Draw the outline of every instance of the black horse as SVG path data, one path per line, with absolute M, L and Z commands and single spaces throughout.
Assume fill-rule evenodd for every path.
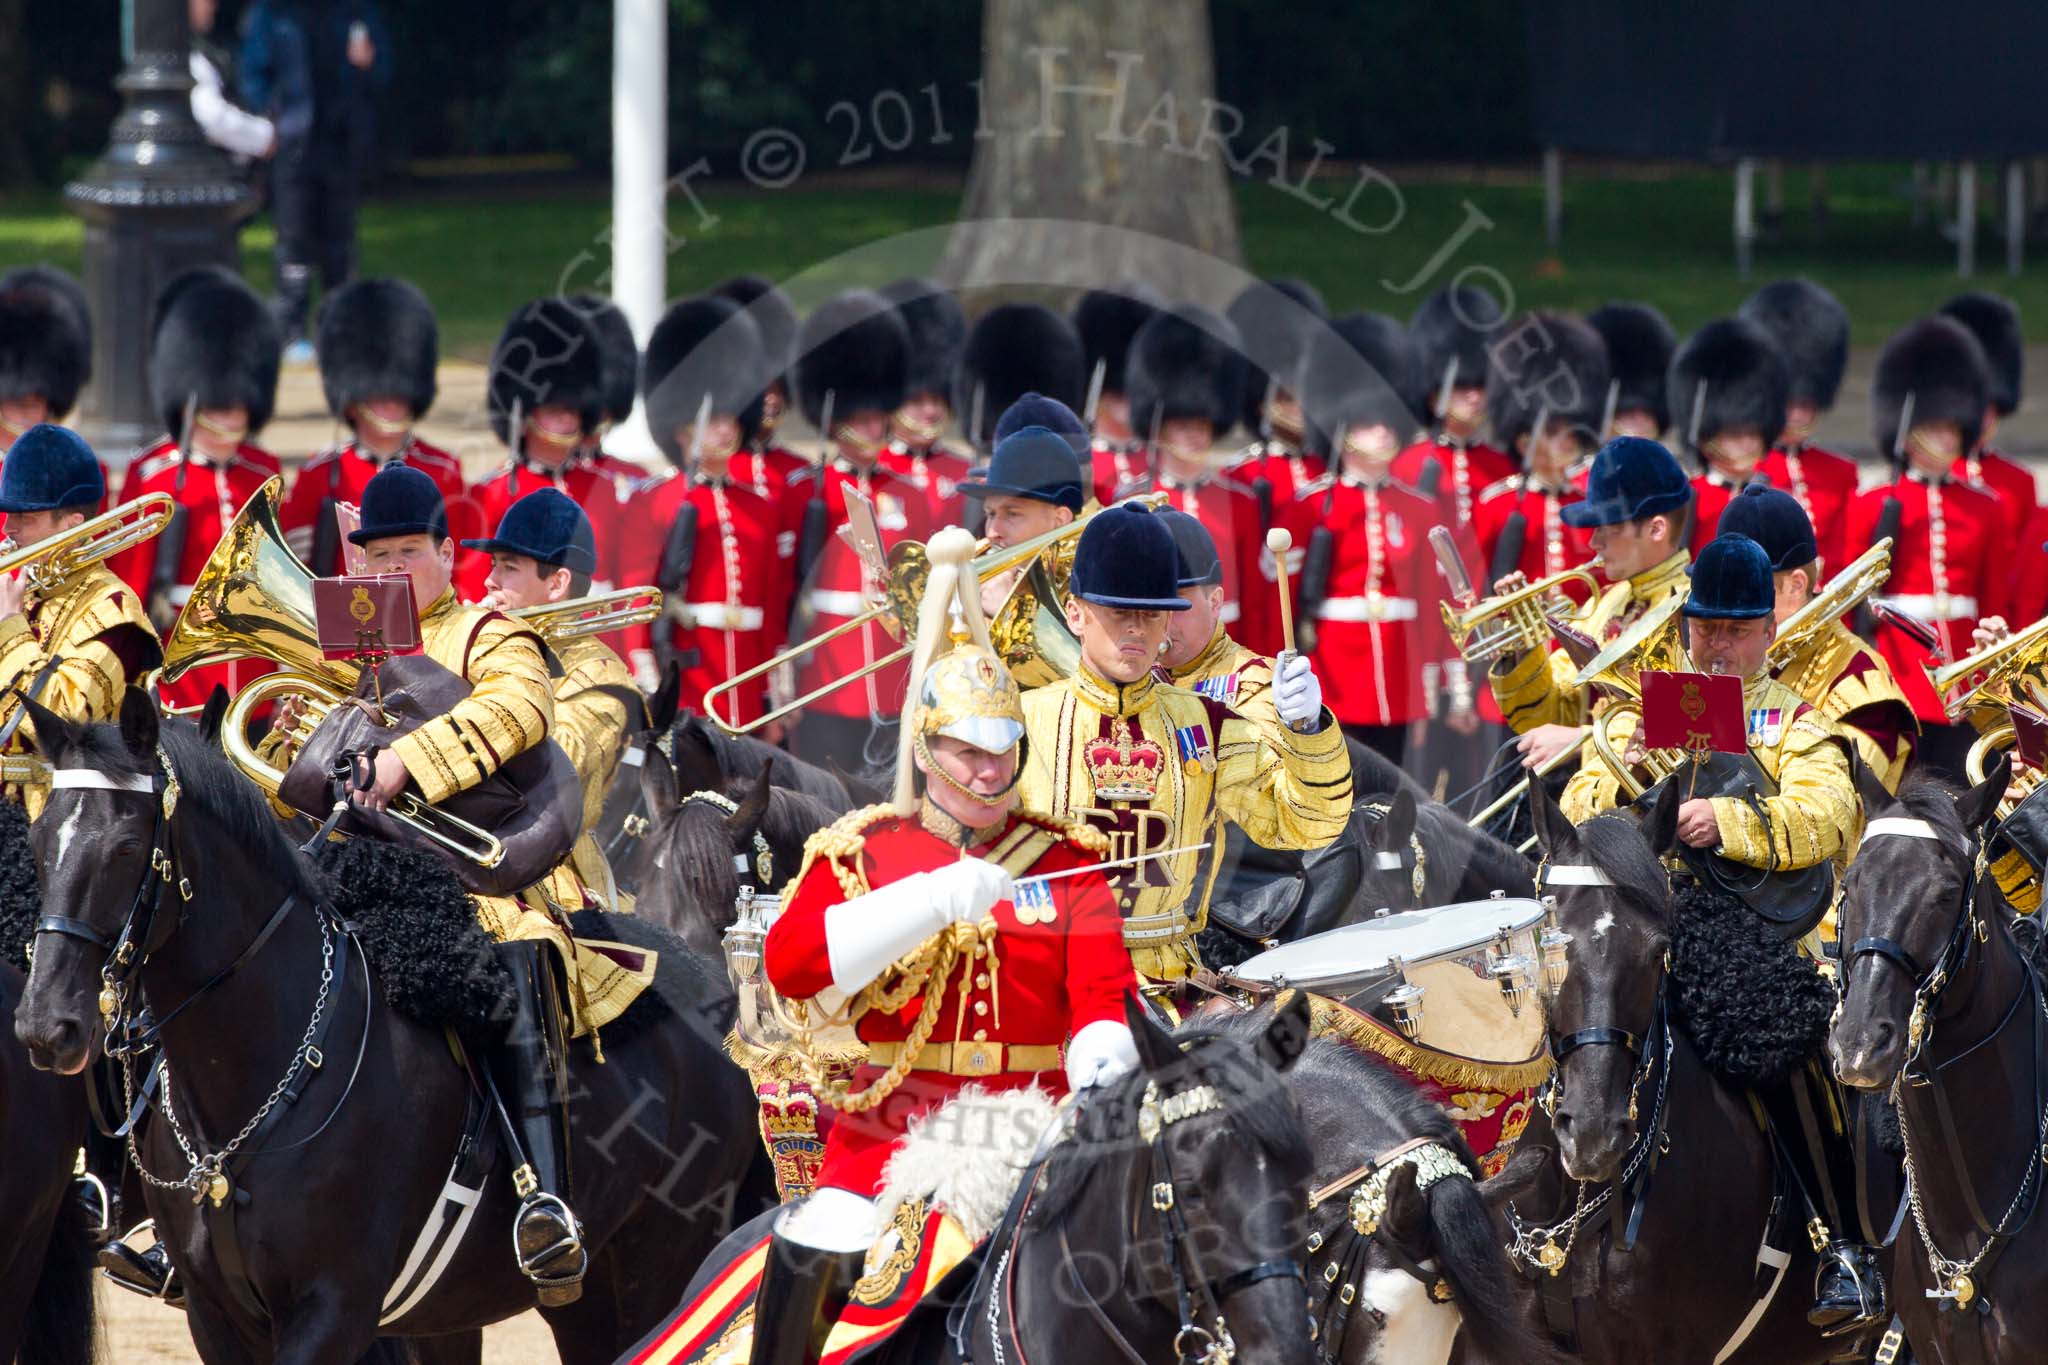
M 1772 1147 L 1745 1090 L 1713 1073 L 1695 1031 L 1706 1026 L 1704 1004 L 1692 1016 L 1671 962 L 1769 1002 L 1784 982 L 1752 978 L 1749 961 L 1694 962 L 1721 952 L 1675 902 L 1661 857 L 1674 849 L 1681 788 L 1669 783 L 1641 822 L 1613 812 L 1572 827 L 1539 784 L 1532 784 L 1532 819 L 1546 860 L 1544 892 L 1555 896 L 1558 925 L 1573 937 L 1569 971 L 1552 1004 L 1548 1028 L 1558 1064 L 1549 1126 L 1539 1112 L 1522 1142 L 1529 1148 L 1555 1143 L 1554 1159 L 1526 1167 L 1520 1160 L 1482 1189 L 1508 1216 L 1537 1301 L 1530 1307 L 1593 1362 L 1708 1365 L 1733 1348 L 1732 1360 L 1772 1362 L 1824 1362 L 1843 1347 L 1805 1322 L 1817 1259 L 1776 1176 Z M 1756 1027 L 1747 1043 L 1789 1052 L 1795 1028 Z M 1787 957 L 1775 970 L 1811 974 L 1811 968 Z
M 1534 867 L 1526 857 L 1474 826 L 1442 802 L 1416 798 L 1404 788 L 1387 795 L 1361 799 L 1368 820 L 1363 833 L 1368 855 L 1365 879 L 1344 923 L 1358 922 L 1380 908 L 1402 910 L 1484 899 L 1497 890 L 1518 898 L 1534 896 Z
M 155 1051 L 134 1074 L 158 1076 L 156 1105 L 137 1144 L 149 1211 L 185 1286 L 193 1339 L 206 1362 L 343 1363 L 362 1357 L 379 1335 L 429 1336 L 466 1332 L 533 1306 L 534 1288 L 518 1273 L 507 1236 L 516 1199 L 502 1157 L 478 1179 L 471 1226 L 431 1289 L 412 1303 L 383 1308 L 422 1227 L 463 1201 L 444 1193 L 474 1093 L 443 1032 L 415 1024 L 385 1005 L 350 926 L 334 921 L 309 861 L 288 843 L 260 797 L 188 723 L 164 724 L 143 692 L 129 690 L 116 725 L 75 726 L 30 703 L 40 747 L 62 777 L 31 833 L 47 916 L 16 1028 L 38 1068 L 75 1076 L 101 1044 L 102 990 L 116 1022 L 132 1027 L 135 1007 L 154 1012 Z M 650 993 L 605 1031 L 605 1065 L 577 1049 L 570 1092 L 572 1196 L 592 1255 L 584 1294 L 574 1305 L 544 1310 L 564 1362 L 608 1361 L 659 1317 L 679 1282 L 767 1184 L 749 1090 L 720 1048 L 732 1007 L 721 972 L 663 935 L 662 972 Z
M 1230 1360 L 1246 1365 L 1310 1365 L 1314 1357 L 1300 1261 L 1310 1169 L 1309 1145 L 1285 1074 L 1309 1042 L 1307 1000 L 1299 998 L 1235 1028 L 1194 1025 L 1169 1034 L 1134 1000 L 1128 1009 L 1141 1065 L 1119 1082 L 1083 1093 L 1068 1111 L 1068 1134 L 1026 1179 L 1007 1215 L 980 1250 L 954 1271 L 882 1345 L 861 1356 L 866 1365 L 993 1365 L 1013 1361 Z M 682 1301 L 686 1312 L 710 1281 L 767 1233 L 769 1214 L 733 1235 L 702 1269 Z M 653 1337 L 621 1359 L 642 1359 Z
M 1995 811 L 2009 774 L 2004 768 L 1962 795 L 1936 782 L 1909 782 L 1896 799 L 1866 773 L 1858 773 L 1868 822 L 1863 844 L 1848 873 L 1840 919 L 1845 993 L 1829 1042 L 1838 1076 L 1850 1086 L 1891 1091 L 1915 1197 L 1892 1260 L 1893 1300 L 1919 1360 L 1963 1364 L 2040 1360 L 2048 1345 L 2048 1228 L 2038 1216 L 2043 1181 L 2043 1125 L 2048 1122 L 2048 1009 L 2037 959 L 2016 939 L 2009 910 L 1978 860 L 1984 826 Z

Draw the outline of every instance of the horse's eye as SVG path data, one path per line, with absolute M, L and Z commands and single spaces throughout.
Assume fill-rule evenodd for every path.
M 136 836 L 127 836 L 117 840 L 114 846 L 114 854 L 120 858 L 125 858 L 133 855 L 139 851 L 142 846 L 142 841 Z

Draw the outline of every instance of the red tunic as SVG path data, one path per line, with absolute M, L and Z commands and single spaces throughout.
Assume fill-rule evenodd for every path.
M 1967 655 L 1978 618 L 2005 612 L 2012 561 L 2002 508 L 1991 494 L 1978 487 L 1952 479 L 1931 485 L 1911 474 L 1862 492 L 1851 506 L 1846 549 L 1858 553 L 1870 546 L 1887 497 L 1897 497 L 1902 512 L 1892 552 L 1890 576 L 1878 600 L 1928 623 L 1939 634 L 1944 657 L 1954 659 Z M 1946 724 L 1948 719 L 1923 669 L 1930 655 L 1899 630 L 1880 624 L 1874 641 L 1921 721 Z
M 456 456 L 411 437 L 398 453 L 385 460 L 365 452 L 354 442 L 321 451 L 302 466 L 280 510 L 279 519 L 289 545 L 321 577 L 341 572 L 337 564 L 311 564 L 322 506 L 327 497 L 358 506 L 367 483 L 385 463 L 405 464 L 428 474 L 440 490 L 448 509 L 451 535 L 458 539 L 483 536 L 490 530 L 474 523 L 474 511 L 465 498 L 466 488 Z M 458 563 L 475 552 L 458 550 Z
M 1996 496 L 2004 510 L 2009 528 L 2014 535 L 2021 534 L 2037 508 L 2038 498 L 2035 478 L 2028 470 L 1996 451 L 1986 450 L 1962 462 L 1962 476 L 1968 481 L 1986 486 Z
M 2006 608 L 2010 623 L 2017 628 L 2048 615 L 2048 548 L 2048 505 L 2036 509 L 2021 535 L 2015 551 L 2014 587 Z
M 687 478 L 673 471 L 640 487 L 620 535 L 619 580 L 623 585 L 655 584 L 672 525 L 686 502 L 696 508 L 695 546 L 682 589 L 668 601 L 666 618 L 625 631 L 628 661 L 638 675 L 652 662 L 654 631 L 666 629 L 681 669 L 681 704 L 706 712 L 704 693 L 713 685 L 771 658 L 782 646 L 789 612 L 793 550 L 780 550 L 781 508 L 740 483 Z M 738 724 L 762 713 L 767 686 L 764 678 L 742 690 L 720 713 Z
M 1440 511 L 1438 503 L 1391 479 L 1371 485 L 1344 477 L 1332 489 L 1311 486 L 1294 505 L 1296 543 L 1306 546 L 1317 526 L 1328 527 L 1335 537 L 1327 595 L 1318 608 L 1313 667 L 1324 689 L 1324 702 L 1341 723 L 1357 725 L 1403 724 L 1424 717 L 1429 710 L 1423 670 L 1456 657 L 1443 627 L 1439 604 L 1447 591 L 1426 538 Z
M 930 505 L 922 489 L 903 476 L 879 466 L 864 471 L 838 458 L 823 473 L 828 534 L 800 598 L 810 617 L 806 638 L 820 635 L 867 610 L 860 560 L 838 531 L 847 524 L 846 491 L 851 486 L 867 494 L 874 503 L 884 554 L 901 539 L 927 540 L 931 532 Z M 850 677 L 874 660 L 895 652 L 902 644 L 878 621 L 871 621 L 810 652 L 802 662 L 796 685 L 799 696 L 831 680 Z M 815 710 L 846 718 L 892 718 L 900 713 L 907 681 L 907 660 L 868 675 L 862 682 L 840 686 L 808 705 Z M 805 508 L 817 484 L 807 478 L 792 488 L 786 505 L 799 529 Z
M 166 437 L 131 463 L 117 501 L 124 502 L 152 493 L 171 494 L 185 509 L 185 543 L 170 593 L 171 604 L 182 610 L 199 573 L 240 509 L 279 469 L 276 458 L 258 447 L 244 443 L 224 466 L 197 455 L 183 461 L 184 481 L 182 491 L 177 486 L 181 463 L 175 442 Z M 167 701 L 180 706 L 203 705 L 217 681 L 231 692 L 272 670 L 266 663 L 236 662 L 196 668 L 158 690 Z M 147 603 L 159 544 L 152 539 L 113 557 L 107 566 Z
M 1159 491 L 1168 494 L 1166 505 L 1198 519 L 1217 545 L 1222 566 L 1225 601 L 1221 618 L 1232 636 L 1254 652 L 1270 656 L 1281 650 L 1277 597 L 1278 571 L 1266 549 L 1258 499 L 1241 485 L 1213 476 L 1185 484 L 1162 478 L 1143 477 L 1127 496 Z
M 968 477 L 972 465 L 969 459 L 936 442 L 922 452 L 915 452 L 901 439 L 891 439 L 878 457 L 878 463 L 907 478 L 925 491 L 930 508 L 932 525 L 936 528 L 961 523 L 963 501 L 957 487 Z
M 1435 439 L 1425 439 L 1405 448 L 1395 459 L 1390 470 L 1392 479 L 1418 489 L 1424 486 L 1424 472 L 1433 458 L 1441 469 L 1435 492 L 1446 501 L 1455 522 L 1470 522 L 1479 495 L 1488 487 L 1516 472 L 1516 461 L 1498 449 L 1482 443 L 1462 445 Z
M 1743 485 L 1732 481 L 1717 472 L 1704 473 L 1689 480 L 1694 493 L 1692 529 L 1688 548 L 1695 557 L 1706 544 L 1715 538 L 1720 518 L 1730 501 L 1738 495 Z
M 1123 946 L 1118 906 L 1103 875 L 1093 872 L 1041 884 L 1051 897 L 1051 920 L 1036 906 L 1028 926 L 1009 900 L 994 907 L 993 963 L 977 954 L 965 992 L 960 969 L 946 982 L 931 1044 L 985 1042 L 1016 1046 L 1058 1047 L 1091 1022 L 1123 1019 L 1124 999 L 1136 987 L 1130 956 Z M 1001 1071 L 975 1078 L 917 1068 L 890 1098 L 866 1114 L 836 1114 L 827 1142 L 818 1183 L 872 1197 L 879 1192 L 883 1167 L 910 1124 L 972 1083 L 994 1092 L 1038 1085 L 1059 1095 L 1067 1089 L 1063 1071 Z M 819 857 L 799 878 L 766 941 L 764 959 L 769 981 L 786 996 L 809 1000 L 833 985 L 825 913 L 847 899 L 831 861 Z M 887 815 L 867 828 L 859 861 L 868 886 L 875 888 L 955 862 L 961 852 L 911 819 Z M 855 1029 L 864 1042 L 899 1043 L 908 1037 L 924 1002 L 918 995 L 894 1013 L 867 1012 Z M 1101 855 L 1061 838 L 1024 869 L 1028 875 L 1050 873 L 1100 862 Z M 863 1064 L 852 1079 L 856 1094 L 873 1083 L 884 1068 Z M 1014 815 L 1003 827 L 1005 836 L 1020 822 Z
M 1293 445 L 1274 439 L 1252 445 L 1242 452 L 1237 462 L 1226 469 L 1226 477 L 1249 489 L 1255 489 L 1255 481 L 1263 477 L 1271 484 L 1275 525 L 1281 521 L 1281 511 L 1294 501 L 1302 488 L 1320 478 L 1326 469 L 1326 461 L 1320 456 L 1308 453 Z
M 468 493 L 475 525 L 486 535 L 495 530 L 513 501 L 543 487 L 555 487 L 576 501 L 592 522 L 598 565 L 593 590 L 603 590 L 617 583 L 616 572 L 618 530 L 634 485 L 641 475 L 635 465 L 632 475 L 599 461 L 611 461 L 611 457 L 590 458 L 580 452 L 551 471 L 521 456 L 513 459 L 476 484 Z M 457 595 L 470 602 L 480 599 L 486 590 L 484 581 L 490 567 L 488 556 L 478 555 L 457 569 Z
M 1788 492 L 1804 507 L 1815 530 L 1817 543 L 1823 563 L 1823 577 L 1830 575 L 1868 548 L 1868 544 L 1850 545 L 1847 533 L 1849 507 L 1857 495 L 1858 473 L 1855 461 L 1808 445 L 1789 451 L 1777 449 L 1768 452 L 1757 468 L 1774 486 Z
M 1093 496 L 1100 505 L 1107 506 L 1132 493 L 1124 490 L 1149 473 L 1151 469 L 1139 442 L 1110 442 L 1097 439 L 1091 450 L 1091 480 Z

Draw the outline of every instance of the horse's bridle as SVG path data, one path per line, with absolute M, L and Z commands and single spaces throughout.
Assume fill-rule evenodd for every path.
M 771 844 L 757 827 L 752 833 L 753 858 L 751 865 L 745 853 L 734 851 L 731 865 L 741 881 L 772 891 L 777 884 L 774 880 L 774 862 Z M 677 803 L 678 809 L 693 804 L 709 805 L 729 817 L 737 812 L 739 803 L 722 793 L 709 790 L 698 790 L 683 796 Z M 666 847 L 657 850 L 655 867 L 666 869 Z
M 1966 905 L 1951 927 L 1949 935 L 1934 963 L 1924 970 L 1910 950 L 1890 937 L 1868 936 L 1857 939 L 1842 958 L 1842 994 L 1846 998 L 1851 968 L 1863 957 L 1875 957 L 1900 969 L 1914 988 L 1914 1004 L 1908 1021 L 1908 1052 L 1901 1074 L 1914 1070 L 1932 1033 L 1932 1027 L 1947 989 L 1970 962 L 1976 942 L 1981 941 L 1975 892 L 1985 873 L 1983 845 L 1973 837 L 1961 852 L 1964 863 L 1975 869 L 1966 886 Z M 1873 819 L 1866 827 L 1858 848 L 1876 838 L 1889 836 L 1928 841 L 1955 851 L 1930 822 L 1916 818 L 1893 816 Z
M 1399 1268 L 1423 1285 L 1433 1303 L 1450 1303 L 1455 1296 L 1449 1279 L 1409 1255 L 1385 1230 L 1389 1188 L 1395 1174 L 1404 1167 L 1413 1168 L 1417 1193 L 1425 1195 L 1438 1180 L 1474 1177 L 1464 1158 L 1446 1144 L 1423 1135 L 1401 1142 L 1311 1192 L 1307 1203 L 1311 1216 L 1322 1205 L 1349 1190 L 1345 1218 L 1336 1231 L 1340 1235 L 1347 1226 L 1355 1236 L 1332 1251 L 1320 1277 L 1324 1299 L 1318 1340 L 1325 1359 L 1336 1359 L 1358 1299 L 1366 1250 L 1377 1244 Z M 1320 1230 L 1312 1230 L 1306 1246 L 1312 1258 L 1331 1243 Z M 1365 1310 L 1377 1325 L 1384 1325 L 1384 1314 L 1368 1302 Z
M 1415 906 L 1421 906 L 1427 897 L 1428 856 L 1418 832 L 1411 831 L 1408 841 L 1412 862 L 1394 850 L 1372 850 L 1370 871 L 1381 873 L 1405 873 L 1409 890 L 1413 897 Z M 1376 827 L 1392 808 L 1390 802 L 1376 802 L 1367 803 L 1366 810 L 1373 818 L 1371 822 Z
M 1138 1134 L 1149 1150 L 1152 1172 L 1148 1201 L 1160 1226 L 1174 1288 L 1179 1324 L 1174 1340 L 1175 1361 L 1206 1365 L 1228 1365 L 1237 1350 L 1221 1305 L 1240 1291 L 1270 1279 L 1286 1277 L 1301 1281 L 1304 1275 L 1298 1260 L 1273 1258 L 1220 1274 L 1209 1274 L 1196 1251 L 1180 1207 L 1179 1187 L 1165 1133 L 1176 1124 L 1202 1115 L 1227 1112 L 1228 1106 L 1214 1084 L 1204 1084 L 1162 1096 L 1155 1081 L 1148 1080 L 1139 1107 Z M 1098 1328 L 1132 1365 L 1147 1365 L 1145 1357 L 1134 1348 L 1089 1293 L 1080 1294 Z M 1079 1286 L 1083 1285 L 1063 1220 L 1059 1227 L 1061 1269 Z M 1213 1325 L 1204 1328 L 1201 1317 Z

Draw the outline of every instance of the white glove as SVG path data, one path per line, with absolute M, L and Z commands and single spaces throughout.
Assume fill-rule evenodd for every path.
M 1136 1067 L 1138 1058 L 1132 1033 L 1127 1025 L 1119 1021 L 1098 1020 L 1085 1026 L 1073 1036 L 1067 1047 L 1065 1070 L 1070 1089 L 1077 1092 L 1092 1086 L 1110 1084 Z
M 643 693 L 650 695 L 659 689 L 662 682 L 662 671 L 659 666 L 654 651 L 647 649 L 630 650 L 630 666 L 636 687 Z
M 1298 653 L 1284 653 L 1275 660 L 1273 693 L 1276 710 L 1282 721 L 1291 726 L 1318 720 L 1322 710 L 1322 689 L 1308 658 Z
M 1002 869 L 977 859 L 966 859 L 936 871 L 913 874 L 867 894 L 828 908 L 825 915 L 827 948 L 834 986 L 850 996 L 869 984 L 906 953 L 955 922 L 979 923 L 997 902 L 1010 896 L 1011 878 Z

